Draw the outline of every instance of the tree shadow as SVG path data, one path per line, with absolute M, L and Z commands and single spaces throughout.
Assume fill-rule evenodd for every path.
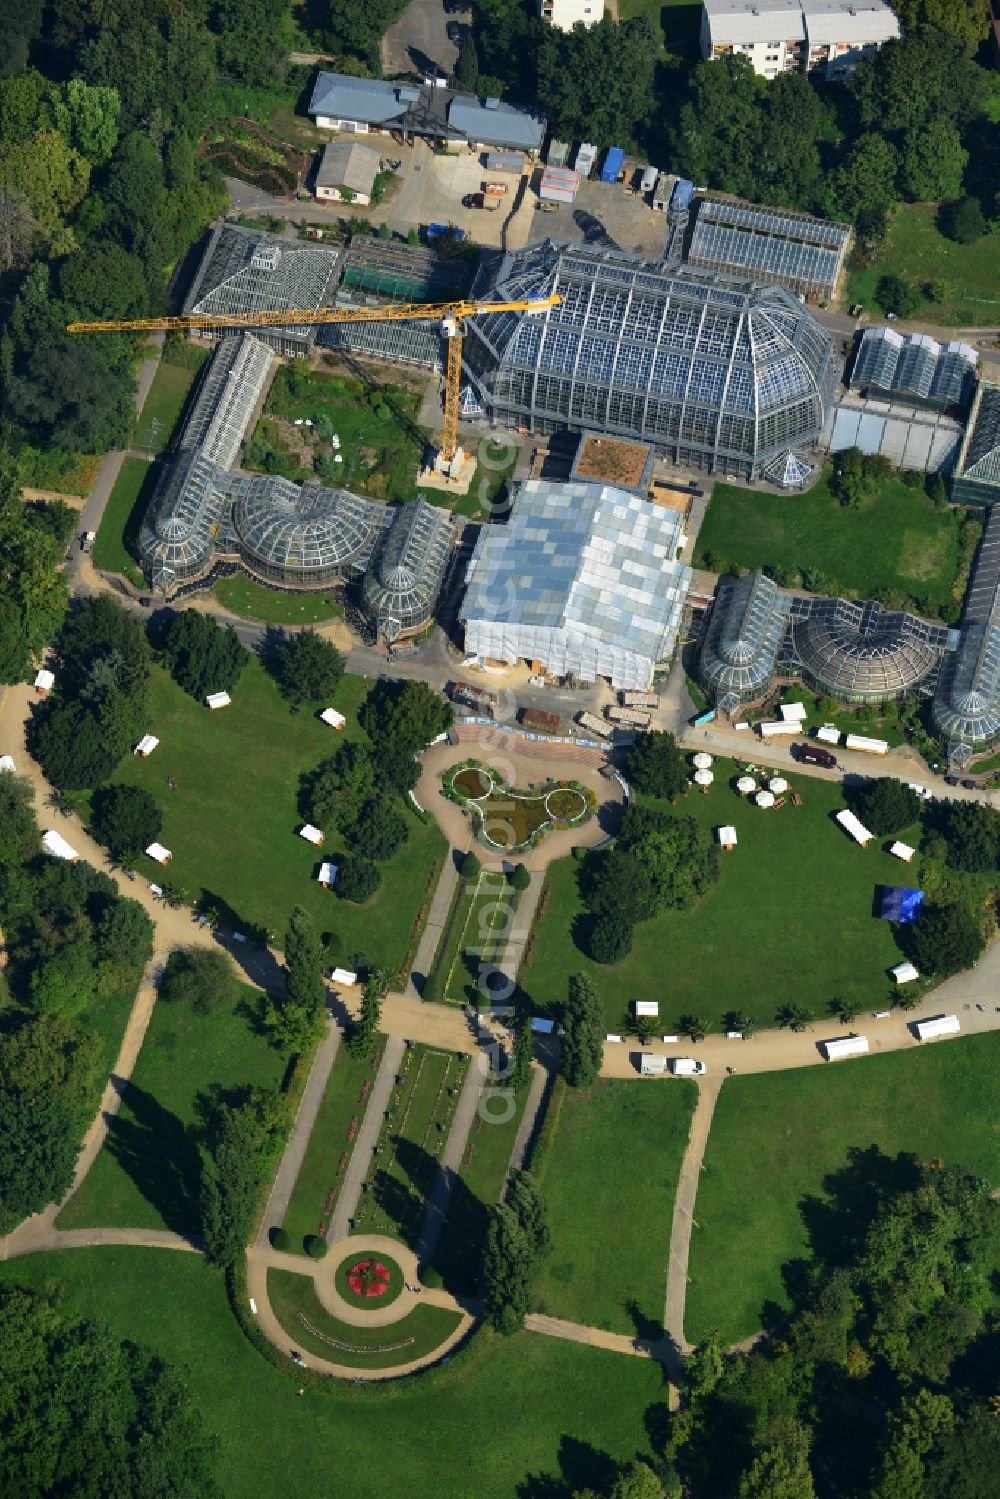
M 617 1475 L 619 1465 L 606 1453 L 579 1438 L 563 1435 L 560 1441 L 558 1456 L 560 1475 L 536 1473 L 526 1475 L 516 1487 L 517 1499 L 570 1499 L 573 1494 L 583 1491 L 601 1494 L 608 1492 Z
M 470 1189 L 459 1174 L 454 1178 L 446 1219 L 446 1231 L 439 1239 L 431 1262 L 441 1275 L 446 1289 L 454 1295 L 475 1295 L 480 1287 L 480 1269 L 482 1252 L 489 1220 L 489 1208 Z
M 650 1316 L 642 1309 L 634 1298 L 629 1298 L 625 1304 L 625 1310 L 633 1325 L 636 1338 L 644 1342 L 657 1342 L 663 1335 L 662 1321 Z
M 168 1229 L 186 1236 L 198 1231 L 197 1197 L 201 1178 L 201 1158 L 192 1133 L 176 1115 L 163 1107 L 150 1093 L 116 1076 L 113 1081 L 122 1098 L 124 1110 L 108 1118 L 107 1148 L 146 1200 L 158 1210 Z
M 919 1175 L 916 1157 L 902 1152 L 891 1158 L 876 1145 L 849 1147 L 847 1165 L 823 1178 L 823 1196 L 809 1195 L 801 1199 L 798 1205 L 807 1231 L 812 1252 L 816 1259 L 828 1267 L 848 1264 L 861 1252 L 870 1223 L 887 1201 L 902 1191 L 913 1190 L 918 1183 Z M 801 1285 L 800 1273 L 794 1260 L 789 1266 L 792 1285 Z

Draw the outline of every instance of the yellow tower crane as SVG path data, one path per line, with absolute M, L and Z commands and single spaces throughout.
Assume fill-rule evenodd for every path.
M 458 446 L 458 423 L 465 319 L 469 317 L 514 312 L 538 315 L 563 301 L 560 295 L 554 293 L 535 299 L 479 303 L 460 300 L 442 303 L 390 304 L 376 307 L 350 308 L 333 307 L 270 309 L 238 314 L 199 313 L 129 320 L 75 322 L 67 326 L 68 333 L 220 330 L 387 321 L 438 321 L 446 342 L 443 433 L 439 459 L 441 471 L 447 476 L 455 476 L 461 457 Z

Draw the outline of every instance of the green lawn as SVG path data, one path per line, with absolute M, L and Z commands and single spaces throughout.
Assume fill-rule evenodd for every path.
M 189 1387 L 219 1445 L 218 1476 L 223 1494 L 286 1499 L 290 1486 L 305 1496 L 335 1491 L 338 1499 L 367 1499 L 426 1493 L 431 1482 L 436 1499 L 525 1499 L 526 1495 L 582 1489 L 605 1480 L 607 1456 L 620 1463 L 650 1452 L 647 1421 L 660 1421 L 664 1398 L 661 1370 L 653 1363 L 523 1332 L 507 1340 L 484 1332 L 444 1369 L 385 1387 L 361 1388 L 343 1383 L 298 1393 L 302 1380 L 271 1367 L 247 1341 L 228 1308 L 223 1277 L 193 1255 L 129 1248 L 98 1248 L 37 1255 L 0 1264 L 0 1279 L 43 1287 L 57 1281 L 65 1286 L 68 1309 L 105 1320 L 118 1337 L 136 1340 L 186 1370 Z
M 420 1229 L 428 1197 L 434 1183 L 469 1060 L 467 1056 L 414 1044 L 407 1047 L 399 1074 L 402 1080 L 393 1091 L 377 1143 L 367 1190 L 363 1192 L 354 1221 L 354 1232 L 396 1235 L 412 1246 Z
M 551 1149 L 545 1159 L 542 1182 L 553 1246 L 537 1285 L 537 1309 L 548 1314 L 619 1332 L 654 1338 L 661 1337 L 675 1189 L 697 1095 L 696 1085 L 599 1080 L 590 1090 L 567 1089 Z
M 696 566 L 756 568 L 765 564 L 783 567 L 800 576 L 805 569 L 822 572 L 823 592 L 849 591 L 860 597 L 870 597 L 875 590 L 892 589 L 920 600 L 923 612 L 936 612 L 950 599 L 959 564 L 957 517 L 948 509 L 936 509 L 924 494 L 895 481 L 886 483 L 880 495 L 859 513 L 840 506 L 823 479 L 804 495 L 777 496 L 717 483 L 697 540 Z
M 477 1005 L 485 998 L 480 991 L 478 981 L 481 965 L 497 963 L 502 956 L 513 920 L 517 896 L 503 872 L 484 870 L 480 875 L 473 900 L 464 902 L 465 918 L 451 954 L 447 970 L 442 969 L 442 997 L 449 1002 L 459 1004 L 472 1003 Z M 455 897 L 461 899 L 465 893 L 460 887 Z M 445 954 L 442 961 L 447 961 L 450 954 Z
M 264 586 L 241 572 L 233 576 L 219 580 L 213 590 L 214 597 L 222 607 L 241 617 L 272 625 L 311 625 L 343 617 L 343 607 L 332 594 L 311 592 L 300 593 L 280 592 Z
M 335 1205 L 334 1191 L 346 1171 L 353 1149 L 353 1140 L 349 1138 L 353 1121 L 360 1125 L 367 1107 L 367 1094 L 375 1078 L 384 1048 L 381 1038 L 376 1051 L 370 1059 L 355 1058 L 344 1044 L 340 1045 L 292 1193 L 282 1226 L 293 1236 L 293 1249 L 302 1249 L 305 1236 L 326 1233 Z
M 285 1067 L 281 1056 L 256 1031 L 251 1017 L 260 997 L 255 990 L 243 985 L 237 1006 L 200 1016 L 184 1006 L 159 1002 L 155 1007 L 138 1061 L 104 1146 L 83 1184 L 60 1215 L 58 1227 L 120 1226 L 197 1232 L 199 1224 L 197 1205 L 201 1157 L 195 1134 L 205 1121 L 201 1106 L 214 1088 L 226 1091 L 249 1084 L 278 1087 Z
M 93 550 L 94 565 L 100 569 L 121 573 L 138 586 L 142 586 L 144 580 L 136 559 L 139 527 L 158 480 L 159 470 L 157 466 L 144 460 L 125 457 L 103 513 Z
M 289 1335 L 292 1344 L 333 1362 L 364 1369 L 381 1369 L 415 1360 L 435 1350 L 454 1332 L 461 1320 L 460 1314 L 440 1307 L 420 1305 L 399 1321 L 382 1327 L 366 1327 L 345 1323 L 329 1314 L 317 1298 L 311 1277 L 286 1271 L 269 1270 L 267 1278 L 268 1293 L 274 1312 Z
M 921 292 L 926 282 L 941 281 L 949 291 L 945 302 L 935 304 L 924 298 L 913 315 L 913 321 L 958 326 L 995 326 L 1000 312 L 1000 289 L 997 282 L 997 266 L 1000 261 L 1000 227 L 971 245 L 962 245 L 941 235 L 936 224 L 937 210 L 933 204 L 910 204 L 900 206 L 891 217 L 883 252 L 873 266 L 850 274 L 847 302 L 861 302 L 875 322 L 881 315 L 874 299 L 875 288 L 882 275 L 899 274 L 911 280 Z
M 479 1288 L 482 1249 L 488 1224 L 489 1209 L 499 1200 L 527 1097 L 525 1089 L 515 1094 L 497 1094 L 485 1101 L 475 1116 L 459 1174 L 454 1184 L 444 1230 L 439 1241 L 434 1263 L 452 1294 L 474 1294 Z M 513 1102 L 513 1111 L 507 1114 L 506 1103 L 508 1096 Z
M 862 1008 L 881 1008 L 890 986 L 886 970 L 900 959 L 891 927 L 872 912 L 879 885 L 900 883 L 900 863 L 883 850 L 889 838 L 862 850 L 831 819 L 843 805 L 838 784 L 787 775 L 803 804 L 763 812 L 731 790 L 737 762 L 717 760 L 715 784 L 706 796 L 693 791 L 673 809 L 678 816 L 695 816 L 709 838 L 720 824 L 737 827 L 738 848 L 721 856 L 721 879 L 691 911 L 666 913 L 635 926 L 633 951 L 619 963 L 604 967 L 587 958 L 574 939 L 585 943 L 591 919 L 579 899 L 576 861 L 562 859 L 549 867 L 546 912 L 537 927 L 533 961 L 519 976 L 535 1013 L 554 1013 L 565 999 L 568 974 L 588 972 L 603 996 L 608 1031 L 620 1031 L 634 999 L 658 1000 L 663 1033 L 675 1031 L 680 1014 L 694 1012 L 713 1028 L 730 1008 L 748 1009 L 762 1026 L 772 1025 L 776 1008 L 790 996 L 822 1012 L 832 997 L 857 999 Z M 900 835 L 913 844 L 920 834 L 910 829 Z
M 693 1342 L 717 1328 L 728 1342 L 758 1331 L 765 1302 L 787 1307 L 782 1269 L 808 1253 L 812 1242 L 828 1247 L 853 1203 L 863 1210 L 867 1199 L 856 1184 L 853 1192 L 832 1200 L 824 1187 L 828 1174 L 844 1171 L 851 1149 L 876 1146 L 889 1155 L 906 1150 L 925 1160 L 937 1158 L 969 1168 L 1000 1186 L 1000 1134 L 996 1106 L 996 1080 L 1000 1059 L 1000 1033 L 830 1066 L 726 1080 L 716 1108 L 694 1217 L 685 1331 Z
M 194 367 L 183 367 L 164 358 L 158 366 L 138 419 L 134 447 L 154 454 L 162 452 L 167 448 L 187 401 L 201 366 L 208 357 L 208 351 L 192 344 L 190 348 L 203 356 Z
M 338 899 L 314 879 L 321 851 L 296 835 L 304 820 L 298 804 L 299 780 L 332 754 L 342 739 L 308 711 L 293 715 L 255 656 L 249 660 L 228 708 L 213 713 L 182 691 L 165 671 L 154 668 L 148 728 L 162 740 L 151 758 L 126 757 L 113 779 L 148 789 L 163 810 L 162 842 L 174 853 L 169 875 L 195 899 L 208 892 L 229 907 L 232 926 L 261 926 L 280 943 L 292 906 L 300 903 L 312 912 L 320 931 L 336 934 L 328 952 L 332 963 L 363 952 L 395 973 L 416 944 L 422 908 L 428 903 L 446 843 L 435 823 L 421 821 L 404 803 L 409 838 L 395 858 L 385 865 L 381 889 L 363 906 Z M 347 716 L 346 737 L 363 738 L 356 715 L 369 686 L 362 677 L 346 676 L 334 704 Z M 343 844 L 332 835 L 322 849 L 322 858 L 336 857 Z M 143 858 L 141 872 L 147 879 L 163 879 L 158 866 Z

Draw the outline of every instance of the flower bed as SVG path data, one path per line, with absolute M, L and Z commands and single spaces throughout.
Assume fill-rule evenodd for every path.
M 472 817 L 481 841 L 493 849 L 512 854 L 538 844 L 547 830 L 577 827 L 587 821 L 596 807 L 596 798 L 589 788 L 577 781 L 554 782 L 544 790 L 517 790 L 506 785 L 489 767 L 471 760 L 449 769 L 443 776 L 444 794 L 464 807 Z
M 392 1303 L 403 1289 L 403 1274 L 398 1264 L 389 1256 L 381 1253 L 376 1256 L 362 1252 L 347 1256 L 338 1266 L 334 1278 L 335 1289 L 347 1304 L 362 1310 L 381 1308 Z

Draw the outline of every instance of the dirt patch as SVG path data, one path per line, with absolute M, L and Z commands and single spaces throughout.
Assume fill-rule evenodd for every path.
M 924 532 L 904 530 L 901 541 L 898 568 L 901 577 L 917 581 L 926 581 L 938 578 L 946 566 L 947 559 L 948 537 L 943 533 L 932 541 Z

